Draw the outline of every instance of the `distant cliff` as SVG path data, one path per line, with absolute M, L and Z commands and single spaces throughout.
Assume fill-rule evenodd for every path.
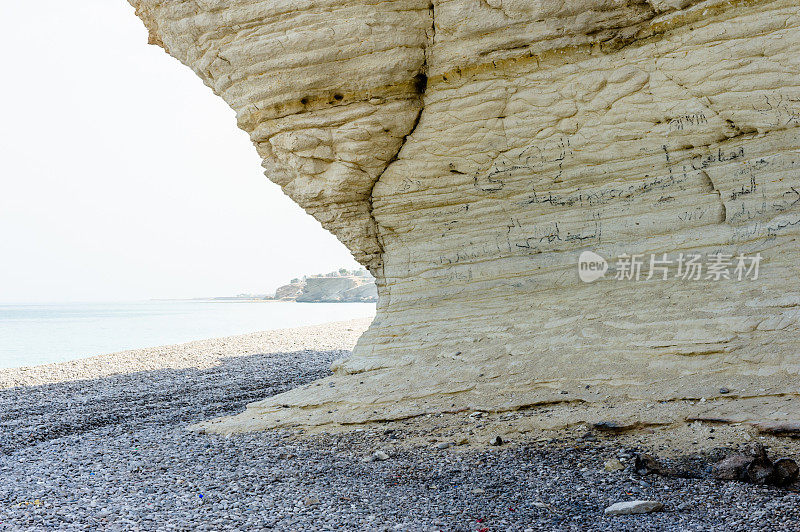
M 365 271 L 347 271 L 333 272 L 328 274 L 294 279 L 290 284 L 279 287 L 271 299 L 286 301 L 311 302 L 377 302 L 377 290 L 373 278 Z

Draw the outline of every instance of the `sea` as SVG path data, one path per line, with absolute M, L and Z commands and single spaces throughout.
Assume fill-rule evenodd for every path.
M 172 344 L 211 338 L 360 318 L 373 317 L 375 313 L 375 303 L 308 303 L 265 301 L 152 301 L 117 303 L 83 303 L 0 305 L 0 368 L 20 367 L 65 361 L 126 350 Z

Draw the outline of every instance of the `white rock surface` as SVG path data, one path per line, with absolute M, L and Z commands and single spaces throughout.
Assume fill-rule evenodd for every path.
M 312 302 L 377 302 L 378 295 L 376 286 L 372 277 L 357 275 L 338 275 L 333 277 L 329 276 L 315 276 L 294 280 L 289 284 L 277 288 L 273 299 L 285 301 Z
M 663 504 L 656 501 L 634 500 L 636 501 L 629 501 L 616 503 L 606 508 L 603 512 L 607 515 L 621 515 L 642 514 L 656 512 L 663 509 Z
M 375 302 L 377 298 L 377 292 L 376 287 L 372 279 L 353 276 L 343 276 L 341 277 L 308 277 L 301 292 L 296 298 L 296 302 Z
M 376 278 L 380 298 L 377 317 L 348 360 L 337 364 L 332 378 L 252 405 L 242 415 L 204 426 L 208 431 L 229 432 L 284 425 L 393 419 L 440 411 L 501 410 L 554 403 L 551 426 L 595 421 L 602 404 L 614 403 L 619 426 L 683 423 L 687 418 L 742 422 L 798 415 L 800 289 L 796 287 L 800 222 L 800 7 L 795 0 L 653 0 L 635 3 L 616 0 L 572 0 L 544 2 L 456 0 L 310 1 L 256 0 L 130 0 L 150 31 L 151 40 L 188 66 L 236 110 L 240 127 L 249 133 L 272 180 L 347 245 Z M 758 280 L 692 280 L 654 278 L 640 281 L 614 280 L 614 257 L 719 253 L 763 256 Z M 577 256 L 589 250 L 612 261 L 610 271 L 593 283 L 582 283 L 577 274 Z

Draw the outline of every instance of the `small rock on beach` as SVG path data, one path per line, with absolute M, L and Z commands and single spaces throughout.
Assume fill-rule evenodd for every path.
M 625 515 L 650 513 L 660 511 L 664 508 L 663 504 L 657 501 L 637 500 L 633 501 L 629 501 L 616 503 L 606 508 L 604 512 L 607 515 Z

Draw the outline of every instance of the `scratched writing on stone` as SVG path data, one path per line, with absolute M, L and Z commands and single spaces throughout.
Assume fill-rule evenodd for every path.
M 694 113 L 685 115 L 671 119 L 668 123 L 671 131 L 681 131 L 687 128 L 699 125 L 707 124 L 708 120 L 703 112 Z
M 546 142 L 542 148 L 534 143 L 524 148 L 516 155 L 510 154 L 493 163 L 486 174 L 476 173 L 474 177 L 474 187 L 481 191 L 490 193 L 502 190 L 505 185 L 504 178 L 520 170 L 530 172 L 538 170 L 548 163 L 557 165 L 553 180 L 558 181 L 562 175 L 564 161 L 573 154 L 569 137 L 560 137 Z
M 757 106 L 753 107 L 756 111 L 772 120 L 772 125 L 777 126 L 795 126 L 800 124 L 800 95 L 792 96 L 779 93 L 764 95 L 764 100 Z

